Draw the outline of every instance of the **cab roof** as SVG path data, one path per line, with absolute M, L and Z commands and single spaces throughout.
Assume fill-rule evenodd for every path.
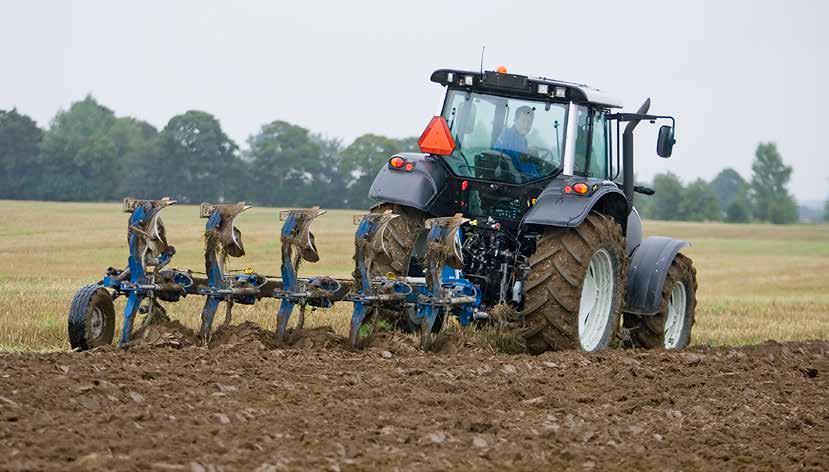
M 557 98 L 591 103 L 610 108 L 622 108 L 622 101 L 616 97 L 586 85 L 541 77 L 532 77 L 493 71 L 476 72 L 451 69 L 439 69 L 432 73 L 430 80 L 437 83 L 455 88 L 459 88 L 480 91 L 484 93 L 496 91 L 503 94 L 519 96 L 523 98 Z

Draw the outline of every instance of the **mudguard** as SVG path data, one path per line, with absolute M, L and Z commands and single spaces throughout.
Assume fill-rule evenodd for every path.
M 630 259 L 625 305 L 622 312 L 648 316 L 657 314 L 660 308 L 661 297 L 668 270 L 675 257 L 681 249 L 690 245 L 688 242 L 667 237 L 649 237 L 636 248 Z
M 575 227 L 581 224 L 590 212 L 597 204 L 601 205 L 601 212 L 615 217 L 623 227 L 627 225 L 627 202 L 622 191 L 612 182 L 580 178 L 564 180 L 554 179 L 542 192 L 533 206 L 524 217 L 523 224 L 535 224 L 548 226 Z M 586 182 L 592 187 L 596 188 L 588 197 L 572 193 L 565 193 L 564 188 L 576 181 Z
M 413 171 L 391 169 L 385 164 L 376 176 L 369 191 L 369 197 L 378 201 L 396 203 L 416 208 L 422 210 L 427 210 L 444 187 L 448 176 L 445 168 L 433 158 L 427 158 L 428 154 L 418 153 L 398 153 L 397 155 L 414 164 Z

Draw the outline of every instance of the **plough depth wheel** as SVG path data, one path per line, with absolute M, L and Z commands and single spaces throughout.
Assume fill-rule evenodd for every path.
M 78 290 L 71 304 L 68 320 L 68 331 L 70 343 L 73 349 L 87 350 L 97 347 L 112 344 L 115 332 L 115 310 L 112 297 L 106 289 L 98 285 L 89 285 Z

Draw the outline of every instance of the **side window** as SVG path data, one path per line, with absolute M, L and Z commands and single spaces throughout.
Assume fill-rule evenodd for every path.
M 590 150 L 589 170 L 588 175 L 594 178 L 604 179 L 607 178 L 608 166 L 608 141 L 607 137 L 608 133 L 606 114 L 598 110 L 594 110 L 592 120 L 592 134 Z
M 587 107 L 583 106 L 577 106 L 576 121 L 576 128 L 575 151 L 573 173 L 576 175 L 585 176 L 586 172 L 589 131 L 589 111 Z

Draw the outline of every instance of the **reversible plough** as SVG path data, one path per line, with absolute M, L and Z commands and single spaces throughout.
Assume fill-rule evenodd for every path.
M 176 201 L 170 199 L 142 200 L 126 198 L 123 211 L 130 214 L 128 229 L 129 259 L 125 269 L 109 268 L 101 282 L 80 289 L 73 300 L 69 318 L 69 336 L 73 348 L 83 350 L 111 343 L 114 336 L 115 314 L 112 300 L 126 296 L 119 347 L 127 347 L 131 340 L 135 316 L 144 313 L 143 325 L 167 319 L 166 311 L 160 302 L 176 302 L 188 296 L 204 296 L 199 339 L 206 344 L 210 339 L 214 317 L 221 303 L 225 303 L 224 326 L 230 324 L 234 304 L 252 305 L 266 298 L 278 299 L 276 339 L 280 343 L 285 342 L 294 308 L 299 307 L 296 328 L 303 328 L 307 306 L 328 308 L 341 301 L 354 303 L 349 338 L 351 347 L 358 348 L 374 333 L 382 310 L 411 314 L 408 320 L 420 329 L 422 348 L 427 348 L 446 315 L 453 314 L 463 326 L 488 315 L 473 309 L 481 299 L 475 287 L 460 275 L 462 260 L 458 227 L 467 220 L 458 215 L 427 220 L 426 252 L 423 262 L 425 277 L 370 276 L 373 262 L 379 256 L 388 257 L 383 241 L 390 221 L 398 216 L 389 212 L 355 216 L 355 265 L 354 280 L 326 276 L 302 277 L 298 274 L 301 261 L 314 263 L 320 259 L 310 224 L 326 211 L 317 208 L 280 211 L 281 229 L 281 277 L 261 275 L 250 268 L 230 272 L 226 267 L 227 257 L 239 258 L 245 254 L 241 233 L 234 223 L 240 214 L 251 207 L 245 204 L 201 204 L 200 216 L 207 219 L 205 230 L 204 273 L 170 268 L 176 249 L 168 243 L 166 231 L 159 214 Z

